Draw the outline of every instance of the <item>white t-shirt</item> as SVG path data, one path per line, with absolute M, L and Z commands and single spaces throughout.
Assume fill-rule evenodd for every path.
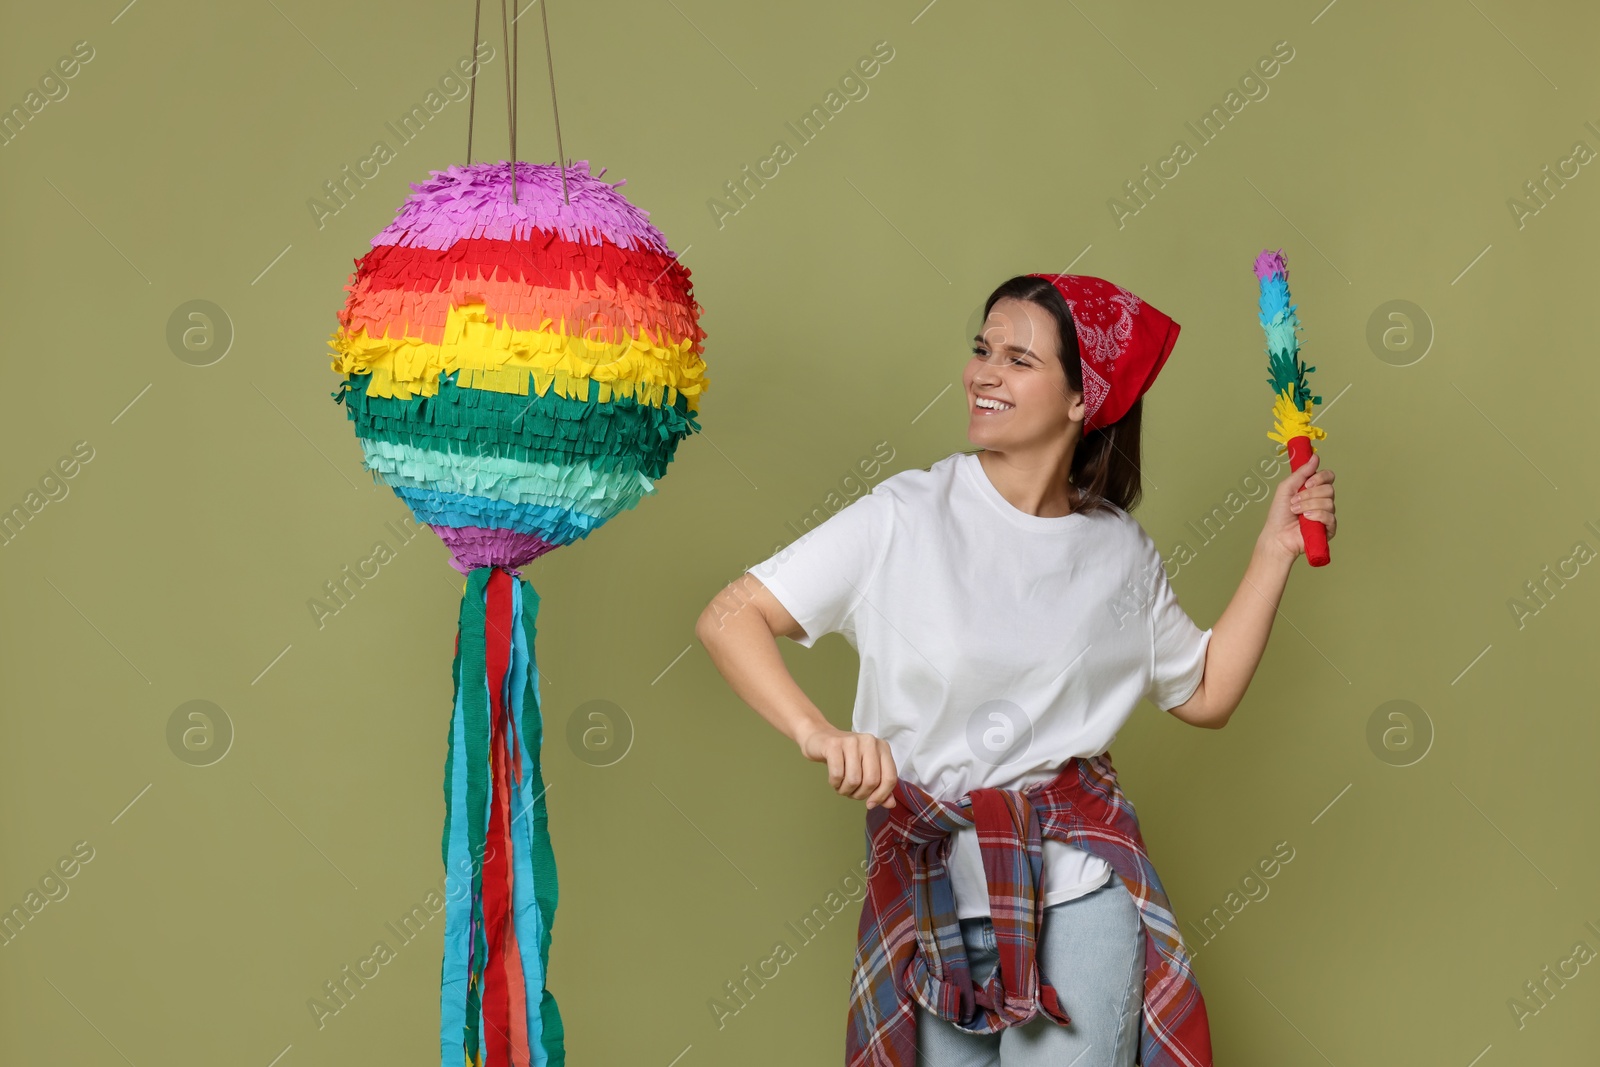
M 1013 507 L 988 479 L 976 454 L 955 453 L 924 469 L 898 472 L 751 570 L 804 628 L 807 649 L 824 633 L 841 632 L 859 654 L 860 666 L 852 729 L 887 741 L 899 775 L 939 799 L 956 800 L 975 787 L 1017 789 L 1053 778 L 1067 758 L 1104 753 L 1143 697 L 1165 711 L 1188 700 L 1201 682 L 1211 629 L 1201 631 L 1179 605 L 1153 539 L 1121 508 L 1041 518 Z M 1065 842 L 1043 842 L 1043 887 L 1046 906 L 1084 894 L 1109 880 L 1106 863 Z M 959 918 L 991 913 L 975 828 L 955 833 L 949 863 Z

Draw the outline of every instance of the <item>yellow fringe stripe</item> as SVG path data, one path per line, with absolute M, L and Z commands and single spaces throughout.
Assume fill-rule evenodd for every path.
M 1311 423 L 1310 402 L 1304 410 L 1295 407 L 1291 398 L 1292 384 L 1287 390 L 1276 394 L 1273 412 L 1275 420 L 1274 431 L 1269 431 L 1268 437 L 1286 446 L 1293 437 L 1303 436 L 1313 440 L 1326 438 L 1325 430 Z
M 491 320 L 483 303 L 471 303 L 450 308 L 441 344 L 429 344 L 417 338 L 371 338 L 364 326 L 352 333 L 341 327 L 328 343 L 335 353 L 331 366 L 336 373 L 371 374 L 367 395 L 403 399 L 437 394 L 440 373 L 457 372 L 457 386 L 528 396 L 530 383 L 541 397 L 553 386 L 561 397 L 589 401 L 592 381 L 598 388 L 598 402 L 606 403 L 621 395 L 650 406 L 670 406 L 682 392 L 692 413 L 705 386 L 705 362 L 695 350 L 693 339 L 653 341 L 641 326 L 638 337 L 619 343 L 589 339 L 552 330 L 553 321 L 545 318 L 540 330 L 513 330 Z

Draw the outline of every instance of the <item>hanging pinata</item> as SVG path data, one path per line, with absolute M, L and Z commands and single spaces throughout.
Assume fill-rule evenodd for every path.
M 559 891 L 539 762 L 543 731 L 534 646 L 539 596 L 517 568 L 587 535 L 655 490 L 683 437 L 699 430 L 695 406 L 707 383 L 691 277 L 644 213 L 581 162 L 565 167 L 501 161 L 431 171 L 358 261 L 332 341 L 334 370 L 346 376 L 334 395 L 355 427 L 367 468 L 443 539 L 465 581 L 453 670 L 455 697 L 445 764 L 443 858 L 451 876 L 470 870 L 471 892 L 449 894 L 441 982 L 442 1067 L 562 1067 L 563 1025 L 545 973 Z

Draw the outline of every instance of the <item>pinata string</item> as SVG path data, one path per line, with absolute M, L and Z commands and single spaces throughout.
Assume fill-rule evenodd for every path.
M 520 52 L 517 33 L 517 19 L 512 19 L 511 24 L 512 37 L 510 46 L 512 87 L 509 111 L 511 121 L 510 142 L 513 164 L 513 190 L 515 190 L 515 162 L 518 158 L 516 145 L 518 104 L 520 99 L 519 88 L 519 64 Z
M 475 86 L 477 66 L 476 53 L 479 41 L 481 6 L 482 0 L 475 0 L 474 28 L 471 48 L 469 53 L 472 70 L 469 80 L 469 127 L 465 162 L 469 165 L 472 161 L 471 148 L 475 109 Z
M 517 65 L 512 36 L 507 24 L 506 0 L 501 0 L 503 41 L 509 60 L 506 69 L 507 110 L 509 147 L 511 158 L 511 182 L 512 202 L 516 203 L 516 128 L 514 74 Z
M 565 172 L 566 160 L 562 143 L 556 95 L 556 89 L 547 18 L 547 0 L 539 0 L 541 7 L 541 16 L 543 24 L 550 84 L 554 125 L 558 151 L 558 161 L 561 171 L 564 204 L 569 204 Z
M 512 202 L 517 201 L 517 111 L 519 76 L 519 50 L 516 24 L 521 15 L 509 20 L 505 0 L 501 0 L 502 12 L 502 34 L 509 58 L 507 73 L 507 106 Z M 534 0 L 540 7 L 551 94 L 552 111 L 564 205 L 571 205 L 565 171 L 566 161 L 559 119 L 559 112 L 546 5 L 549 0 Z M 467 140 L 466 163 L 472 163 L 472 143 L 475 120 L 476 76 L 478 64 L 474 58 L 469 84 L 469 124 Z M 472 53 L 475 57 L 479 39 L 482 0 L 475 0 L 473 42 Z

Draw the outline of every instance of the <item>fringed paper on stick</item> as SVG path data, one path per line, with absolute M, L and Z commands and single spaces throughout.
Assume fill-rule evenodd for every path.
M 1315 452 L 1311 440 L 1326 438 L 1325 431 L 1312 423 L 1311 406 L 1321 403 L 1321 397 L 1312 395 L 1307 382 L 1307 372 L 1315 370 L 1299 359 L 1298 319 L 1287 284 L 1287 267 L 1281 251 L 1262 250 L 1252 266 L 1259 281 L 1259 320 L 1264 332 L 1269 360 L 1269 383 L 1274 391 L 1274 428 L 1267 436 L 1285 446 L 1293 471 L 1307 463 Z M 1308 563 L 1313 567 L 1326 565 L 1330 560 L 1325 525 L 1300 513 L 1299 523 Z
M 467 576 L 454 659 L 455 702 L 448 733 L 442 854 L 450 876 L 470 875 L 470 891 L 448 894 L 441 975 L 441 1064 L 445 1067 L 563 1067 L 562 1017 L 547 984 L 548 951 L 559 894 L 540 765 L 543 732 L 534 644 L 539 597 L 518 569 L 555 548 L 577 541 L 655 491 L 682 438 L 701 429 L 694 415 L 707 382 L 691 276 L 644 213 L 581 163 L 562 169 L 517 161 L 514 199 L 511 163 L 474 163 L 429 173 L 356 265 L 332 341 L 332 369 L 345 376 L 335 393 L 359 437 L 366 468 L 449 546 L 452 566 Z

